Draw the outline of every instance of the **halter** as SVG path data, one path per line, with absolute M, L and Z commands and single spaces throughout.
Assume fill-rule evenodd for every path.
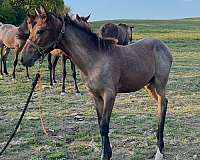
M 35 43 L 30 39 L 27 39 L 27 43 L 31 45 L 31 46 L 37 50 L 39 56 L 42 57 L 41 60 L 41 62 L 44 58 L 44 57 L 49 53 L 45 51 L 52 47 L 54 49 L 56 46 L 60 41 L 63 36 L 63 35 L 65 32 L 65 22 L 63 17 L 60 19 L 62 19 L 62 23 L 63 23 L 61 30 L 58 36 L 54 41 L 47 45 L 43 47 L 40 46 Z

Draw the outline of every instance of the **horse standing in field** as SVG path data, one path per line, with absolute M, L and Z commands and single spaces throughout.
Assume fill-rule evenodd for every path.
M 14 54 L 13 71 L 12 76 L 14 80 L 16 78 L 16 74 L 15 73 L 18 60 L 18 56 L 26 41 L 29 35 L 29 29 L 33 22 L 34 18 L 34 16 L 28 15 L 27 19 L 18 27 L 15 26 L 10 24 L 5 24 L 0 27 L 0 38 L 1 56 L 1 75 L 3 75 L 3 71 L 2 70 L 4 64 L 4 73 L 7 74 L 8 74 L 6 64 L 7 56 L 10 50 L 10 49 L 14 49 Z M 27 78 L 30 78 L 28 72 L 28 67 L 26 67 L 27 74 Z M 5 53 L 3 53 L 3 49 L 5 46 Z
M 101 27 L 99 32 L 99 36 L 105 38 L 114 38 L 118 40 L 118 43 L 116 44 L 123 45 L 128 45 L 129 41 L 132 41 L 132 33 L 134 26 L 130 26 L 126 24 L 122 23 L 121 23 L 117 25 L 112 23 L 109 23 L 105 24 Z
M 48 59 L 50 75 L 50 85 L 52 86 L 54 81 L 54 83 L 56 83 L 55 76 L 55 68 L 57 64 L 59 58 L 61 57 L 62 73 L 62 83 L 61 96 L 65 96 L 66 94 L 65 87 L 66 71 L 66 62 L 68 58 L 70 61 L 71 66 L 72 74 L 74 81 L 74 85 L 76 92 L 76 94 L 80 93 L 79 89 L 78 88 L 77 82 L 76 73 L 75 65 L 67 55 L 66 57 L 66 55 L 62 50 L 58 49 L 55 49 L 48 54 Z
M 53 85 L 53 82 L 56 83 L 55 76 L 55 69 L 59 58 L 61 57 L 62 71 L 62 85 L 61 96 L 67 95 L 66 94 L 65 88 L 66 70 L 66 60 L 69 59 L 70 61 L 71 66 L 72 74 L 74 81 L 74 86 L 77 94 L 81 92 L 79 90 L 78 88 L 76 74 L 76 69 L 75 65 L 71 60 L 62 50 L 58 49 L 54 49 L 54 50 L 49 53 L 51 54 L 48 54 L 48 61 L 50 73 L 50 85 Z M 89 24 L 88 21 L 90 17 L 90 15 L 86 17 L 82 16 L 81 18 L 77 13 L 76 17 L 75 21 L 76 21 L 81 25 L 89 30 L 90 30 Z
M 134 92 L 143 88 L 145 88 L 152 96 L 158 104 L 158 109 L 159 120 L 157 134 L 157 141 L 158 149 L 155 158 L 157 160 L 163 159 L 163 152 L 164 144 L 163 137 L 164 127 L 168 101 L 165 94 L 166 87 L 172 62 L 172 56 L 168 47 L 161 41 L 157 39 L 144 39 L 132 44 L 126 46 L 116 45 L 115 41 L 101 38 L 95 34 L 81 26 L 69 17 L 64 18 L 47 12 L 42 6 L 40 8 L 36 17 L 36 23 L 22 51 L 21 61 L 24 66 L 32 66 L 36 60 L 43 56 L 45 52 L 58 48 L 64 51 L 80 69 L 82 78 L 85 82 L 90 92 L 94 99 L 97 113 L 102 143 L 102 149 L 101 160 L 109 160 L 112 156 L 112 151 L 108 134 L 109 132 L 109 123 L 114 103 L 117 93 L 125 93 Z

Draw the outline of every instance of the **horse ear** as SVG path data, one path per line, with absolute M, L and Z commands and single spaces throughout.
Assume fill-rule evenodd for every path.
M 40 12 L 42 17 L 47 17 L 47 14 L 46 9 L 42 6 L 40 6 Z
M 35 15 L 40 16 L 40 13 L 38 9 L 36 7 L 35 9 Z
M 85 21 L 88 21 L 91 15 L 90 13 L 86 18 L 85 16 Z
M 35 8 L 35 12 L 37 16 L 44 18 L 47 17 L 47 13 L 45 8 L 42 6 L 39 7 L 41 8 Z
M 130 26 L 131 29 L 136 27 L 133 25 Z
M 77 14 L 76 13 L 76 18 L 77 20 L 81 19 L 79 15 Z

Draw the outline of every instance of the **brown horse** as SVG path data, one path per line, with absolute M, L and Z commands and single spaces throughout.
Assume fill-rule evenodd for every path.
M 29 35 L 29 29 L 33 22 L 34 18 L 34 16 L 32 16 L 28 15 L 28 18 L 18 27 L 15 26 L 10 24 L 5 24 L 0 27 L 0 38 L 1 56 L 1 75 L 3 75 L 2 67 L 4 64 L 4 73 L 7 74 L 8 74 L 6 66 L 6 62 L 7 56 L 10 50 L 10 49 L 14 49 L 14 56 L 13 71 L 12 75 L 14 80 L 16 78 L 15 71 L 16 73 L 16 68 L 18 60 L 18 57 L 19 53 L 23 47 Z M 28 68 L 26 66 L 27 76 L 29 79 Z M 6 47 L 5 52 L 3 55 L 3 47 Z
M 117 25 L 112 23 L 108 23 L 104 25 L 100 28 L 99 34 L 101 37 L 108 38 L 114 38 L 118 40 L 118 44 L 121 45 L 128 45 L 129 41 L 132 41 L 132 33 L 134 26 L 130 26 L 126 24 L 122 23 L 121 23 Z
M 164 144 L 163 137 L 164 127 L 168 101 L 165 94 L 166 86 L 172 62 L 172 56 L 168 48 L 164 43 L 157 39 L 144 39 L 132 44 L 126 46 L 116 45 L 114 41 L 100 38 L 95 34 L 81 26 L 69 17 L 65 17 L 65 19 L 54 14 L 47 13 L 43 7 L 41 7 L 36 18 L 36 23 L 22 51 L 22 56 L 21 61 L 24 66 L 32 66 L 36 60 L 43 56 L 46 51 L 50 51 L 54 48 L 62 49 L 73 61 L 77 65 L 81 71 L 81 76 L 93 96 L 95 103 L 102 142 L 102 154 L 101 159 L 106 160 L 110 159 L 112 155 L 112 150 L 110 144 L 108 133 L 109 133 L 109 124 L 112 110 L 117 93 L 125 93 L 134 92 L 143 88 L 145 88 L 152 96 L 158 104 L 158 111 L 159 119 L 157 135 L 157 141 L 158 149 L 156 155 L 156 160 L 163 159 L 163 153 Z
M 66 55 L 62 50 L 58 49 L 54 49 L 54 50 L 49 53 L 51 54 L 48 54 L 48 59 L 50 75 L 50 85 L 53 85 L 53 82 L 56 83 L 55 76 L 55 68 L 57 64 L 59 58 L 61 57 L 62 71 L 62 83 L 61 96 L 65 96 L 66 94 L 65 87 L 66 71 L 66 62 L 68 58 L 70 61 L 71 66 L 72 74 L 74 81 L 74 85 L 76 92 L 76 94 L 80 93 L 79 89 L 78 88 L 76 74 L 76 70 L 75 65 L 67 55 L 66 57 Z
M 69 59 L 71 64 L 72 75 L 74 80 L 74 85 L 76 92 L 76 94 L 80 93 L 79 89 L 78 88 L 76 74 L 76 69 L 75 65 L 68 56 L 65 55 L 63 51 L 59 49 L 54 49 L 56 50 L 51 51 L 49 55 L 48 53 L 48 59 L 50 74 L 50 85 L 53 85 L 53 82 L 56 83 L 55 76 L 55 68 L 57 64 L 59 58 L 61 57 L 62 71 L 62 85 L 61 96 L 62 96 L 66 95 L 65 88 L 66 69 L 66 60 Z M 76 21 L 81 25 L 89 30 L 91 30 L 90 29 L 88 21 L 90 17 L 90 15 L 86 17 L 82 16 L 81 18 L 77 13 L 76 17 L 75 21 Z

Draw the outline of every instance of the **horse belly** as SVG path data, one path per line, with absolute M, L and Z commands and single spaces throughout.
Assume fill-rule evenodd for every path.
M 127 70 L 126 74 L 123 74 L 120 79 L 119 83 L 118 92 L 121 93 L 125 93 L 134 92 L 139 90 L 145 86 L 145 85 L 149 83 L 149 82 L 153 77 L 155 72 L 155 68 L 153 66 L 149 66 L 149 68 L 148 69 L 140 70 L 137 72 L 134 70 L 133 69 L 130 73 L 130 70 Z

